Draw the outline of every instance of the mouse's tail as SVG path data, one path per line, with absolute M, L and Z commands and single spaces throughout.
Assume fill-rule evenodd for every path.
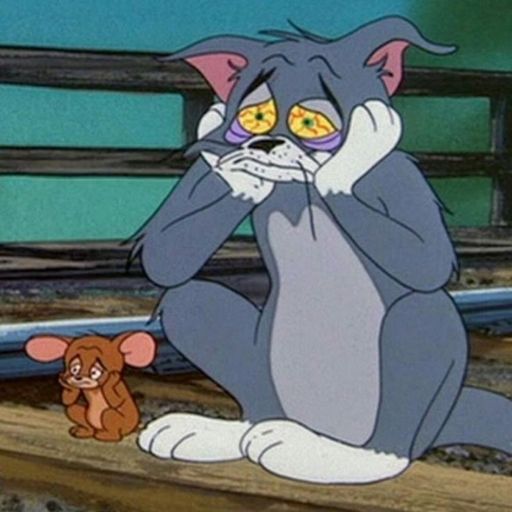
M 478 388 L 464 387 L 457 402 L 440 433 L 430 447 L 435 447 L 459 444 L 468 444 L 492 448 L 503 452 L 512 455 L 512 401 L 504 396 Z

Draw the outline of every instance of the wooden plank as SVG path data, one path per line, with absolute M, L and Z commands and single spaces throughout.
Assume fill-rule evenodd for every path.
M 139 260 L 135 260 L 128 269 L 127 264 L 131 243 L 123 244 L 119 241 L 75 241 L 77 242 L 17 243 L 0 244 L 0 278 L 5 280 L 39 278 L 46 279 L 72 277 L 115 276 L 141 275 L 142 271 Z M 469 229 L 453 229 L 452 234 L 458 255 L 464 267 L 484 260 L 488 263 L 495 261 L 504 261 L 512 257 L 512 239 L 510 230 L 506 229 L 473 228 Z M 261 275 L 265 268 L 258 249 L 252 237 L 234 237 L 226 242 L 205 265 L 201 272 L 200 276 L 243 275 Z
M 39 148 L 30 148 L 0 147 L 0 175 L 15 175 L 54 176 L 65 175 L 77 177 L 82 176 L 117 176 L 172 177 L 181 176 L 190 164 L 184 157 L 182 150 L 166 149 L 157 150 L 149 149 L 123 149 Z
M 117 241 L 107 242 L 97 242 L 43 243 L 25 244 L 21 243 L 11 244 L 0 244 L 0 278 L 5 279 L 19 279 L 38 275 L 41 278 L 51 278 L 69 276 L 87 276 L 140 275 L 141 269 L 138 260 L 133 262 L 128 270 L 127 264 L 131 245 Z M 259 272 L 263 270 L 263 263 L 253 240 L 245 237 L 235 237 L 224 244 L 206 264 L 201 271 L 201 276 Z
M 491 336 L 483 333 L 471 333 L 470 339 L 471 343 L 471 356 L 474 358 L 478 358 L 488 360 L 497 361 L 504 363 L 512 364 L 512 337 L 508 336 L 502 337 Z
M 0 82 L 9 84 L 126 91 L 157 92 L 178 92 L 207 90 L 206 84 L 201 76 L 185 64 L 180 62 L 159 62 L 157 58 L 168 54 L 158 53 L 91 51 L 42 48 L 26 48 L 2 46 L 0 50 Z M 501 94 L 512 94 L 512 72 L 451 69 L 419 68 L 407 68 L 400 94 L 412 95 L 447 96 L 491 96 Z
M 459 244 L 482 245 L 512 245 L 512 228 L 508 227 L 488 226 L 482 226 L 480 227 L 456 227 L 450 228 L 450 232 L 454 241 Z
M 504 154 L 496 155 L 484 153 L 430 153 L 416 152 L 412 154 L 418 159 L 420 168 L 429 177 L 466 177 L 489 176 L 496 176 L 509 175 L 512 171 L 512 155 L 508 153 Z
M 292 502 L 284 499 L 268 498 L 261 496 L 246 496 L 214 489 L 203 489 L 191 485 L 171 484 L 151 481 L 138 477 L 92 469 L 64 461 L 58 465 L 53 461 L 40 457 L 6 454 L 0 452 L 0 465 L 2 469 L 4 489 L 10 492 L 30 492 L 64 499 L 67 504 L 76 506 L 78 510 L 90 510 L 136 512 L 160 512 L 168 510 L 175 512 L 198 512 L 202 511 L 215 512 L 294 512 L 333 511 L 331 507 L 327 508 Z
M 101 475 L 105 482 L 109 482 L 111 477 L 118 479 L 126 478 L 143 486 L 160 485 L 170 489 L 191 488 L 206 492 L 234 494 L 249 503 L 256 497 L 297 504 L 322 507 L 333 510 L 368 511 L 417 511 L 434 510 L 471 512 L 512 510 L 510 499 L 510 478 L 487 475 L 418 462 L 404 475 L 394 480 L 366 486 L 334 486 L 308 485 L 275 477 L 247 461 L 219 464 L 190 464 L 157 460 L 137 450 L 133 436 L 118 444 L 108 445 L 92 441 L 78 441 L 67 434 L 69 424 L 62 412 L 42 410 L 22 406 L 0 405 L 0 452 L 5 461 L 28 460 L 35 469 L 39 461 L 44 461 L 47 469 L 53 468 L 50 481 L 47 471 L 31 472 L 31 479 L 53 489 L 65 485 L 69 471 L 57 472 L 56 468 L 76 468 L 89 481 L 91 475 Z M 24 468 L 19 467 L 9 475 L 9 463 L 2 471 L 5 483 L 11 478 L 19 483 Z M 204 505 L 197 503 L 197 510 L 213 510 Z M 145 493 L 138 498 L 133 493 L 132 500 L 144 500 Z M 95 498 L 101 501 L 103 493 Z
M 32 48 L 0 47 L 0 83 L 18 85 L 61 87 L 71 89 L 94 89 L 133 92 L 169 92 L 202 91 L 206 90 L 206 85 L 202 77 L 183 62 L 160 62 L 156 59 L 168 54 L 153 53 L 103 52 L 79 50 Z
M 405 80 L 397 94 L 416 96 L 452 96 L 491 97 L 503 94 L 512 95 L 512 73 L 508 72 L 441 68 L 431 68 L 407 67 L 405 75 Z
M 106 176 L 177 177 L 182 175 L 191 163 L 184 156 L 184 151 L 179 149 L 160 149 L 156 150 L 100 148 L 21 148 L 0 146 L 0 175 L 27 175 Z M 415 153 L 421 168 L 428 177 L 504 176 L 509 178 L 512 174 L 512 154 L 495 155 L 482 153 Z M 204 104 L 200 105 L 194 115 L 199 115 L 204 109 Z
M 491 100 L 491 149 L 498 159 L 507 157 L 512 148 L 512 139 L 510 134 L 512 130 L 512 95 L 508 96 L 502 94 Z M 493 193 L 492 202 L 491 223 L 496 226 L 503 226 L 512 225 L 512 172 L 501 174 L 493 177 Z
M 205 112 L 206 112 L 213 102 L 213 94 L 209 91 L 201 91 L 203 92 L 185 93 L 184 96 L 184 125 L 185 139 L 189 144 L 197 139 L 197 128 L 199 121 Z

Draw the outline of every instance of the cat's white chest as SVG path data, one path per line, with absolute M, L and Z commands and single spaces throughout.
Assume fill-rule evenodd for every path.
M 316 430 L 354 444 L 363 444 L 371 435 L 376 419 L 380 394 L 379 351 L 380 326 L 386 309 L 375 286 L 359 257 L 328 215 L 313 204 L 310 211 L 306 210 L 295 227 L 282 213 L 272 213 L 269 219 L 269 240 L 278 269 L 277 300 L 271 334 L 271 368 L 275 387 L 286 415 Z

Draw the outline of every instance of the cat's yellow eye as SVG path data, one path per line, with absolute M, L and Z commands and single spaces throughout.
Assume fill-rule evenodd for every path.
M 288 122 L 289 127 L 292 133 L 303 139 L 315 139 L 324 137 L 335 133 L 337 129 L 328 117 L 321 113 L 304 107 L 300 105 L 295 105 L 291 110 L 289 115 Z
M 254 105 L 247 106 L 238 113 L 238 121 L 243 129 L 252 134 L 258 135 L 267 133 L 274 128 L 277 123 L 277 108 L 273 99 L 268 100 Z

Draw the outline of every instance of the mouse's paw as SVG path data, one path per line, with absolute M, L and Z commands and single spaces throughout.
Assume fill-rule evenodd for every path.
M 369 483 L 397 476 L 408 467 L 410 460 L 390 454 L 379 453 L 372 450 L 351 446 L 318 434 L 300 424 L 287 420 L 269 420 L 255 425 L 244 436 L 241 443 L 241 450 L 251 461 L 260 465 L 270 472 L 292 479 L 316 483 Z
M 93 437 L 95 432 L 94 429 L 83 426 L 77 425 L 79 426 L 74 426 L 69 429 L 69 432 L 71 436 L 81 439 L 87 439 Z
M 139 435 L 138 444 L 141 449 L 159 458 L 198 462 L 219 462 L 240 459 L 244 457 L 240 450 L 240 441 L 246 431 L 250 428 L 251 424 L 247 422 L 225 420 L 205 417 L 193 414 L 171 413 L 149 423 Z

